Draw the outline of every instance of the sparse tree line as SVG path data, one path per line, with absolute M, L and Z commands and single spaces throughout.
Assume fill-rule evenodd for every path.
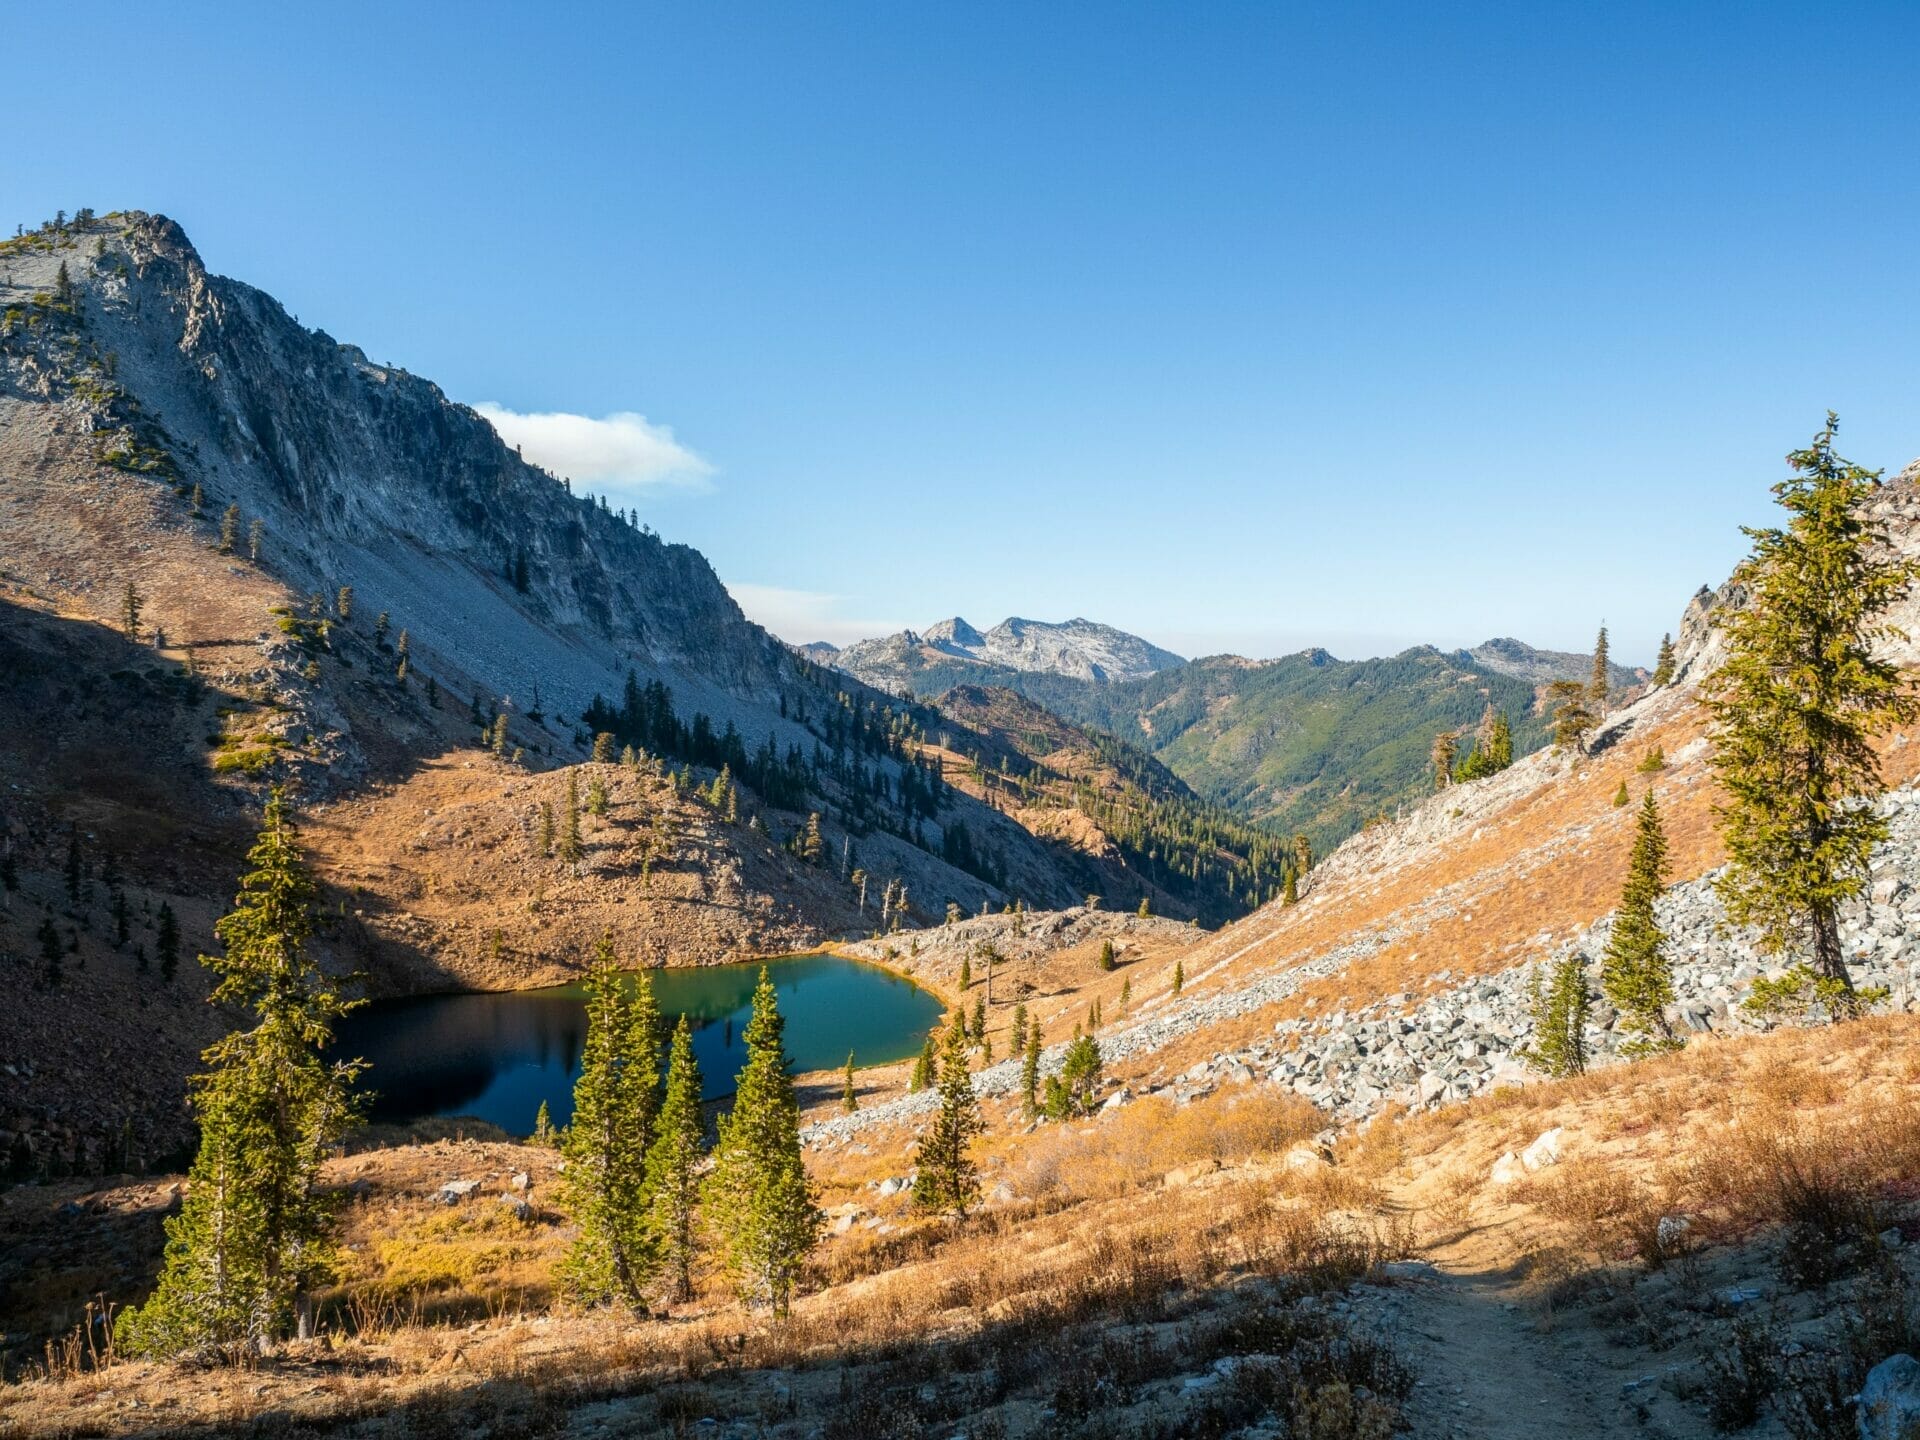
M 138 924 L 154 933 L 151 955 L 145 941 L 133 939 L 136 919 L 116 857 L 109 851 L 95 861 L 89 856 L 79 830 L 70 831 L 63 870 L 69 924 L 64 934 L 55 918 L 52 898 L 41 897 L 42 917 L 34 935 L 39 953 L 38 983 L 51 990 L 64 983 L 69 960 L 82 969 L 85 964 L 80 938 L 82 931 L 92 934 L 95 904 L 101 889 L 107 894 L 108 943 L 116 952 L 132 947 L 132 959 L 139 974 L 156 972 L 163 983 L 171 985 L 178 971 L 181 935 L 177 913 L 166 899 L 155 906 L 150 896 L 140 898 Z M 0 852 L 0 894 L 10 897 L 22 889 L 18 861 L 12 848 Z
M 1782 526 L 1746 529 L 1754 548 L 1734 574 L 1751 597 L 1744 607 L 1716 618 L 1727 639 L 1727 658 L 1702 684 L 1702 697 L 1712 721 L 1710 761 L 1723 797 L 1713 811 L 1728 862 L 1715 883 L 1729 925 L 1749 930 L 1762 954 L 1788 960 L 1783 975 L 1756 980 L 1745 1005 L 1756 1014 L 1803 1018 L 1856 1016 L 1885 998 L 1885 991 L 1856 989 L 1840 942 L 1839 909 L 1865 893 L 1873 854 L 1890 837 L 1890 824 L 1873 803 L 1885 787 L 1874 742 L 1897 725 L 1920 718 L 1920 696 L 1897 666 L 1874 655 L 1878 642 L 1900 635 L 1885 619 L 1888 609 L 1911 592 L 1920 568 L 1897 555 L 1864 511 L 1882 476 L 1836 456 L 1832 414 L 1811 445 L 1788 456 L 1792 474 L 1772 488 L 1787 517 Z M 1601 966 L 1601 991 L 1633 1035 L 1624 1053 L 1647 1054 L 1681 1045 L 1665 1015 L 1674 998 L 1672 959 L 1654 910 L 1667 878 L 1667 841 L 1652 787 L 1642 798 L 1627 874 Z M 1592 1001 L 1584 956 L 1575 951 L 1534 981 L 1535 1061 L 1552 1074 L 1577 1074 L 1587 1067 L 1584 1028 Z M 1653 679 L 1656 685 L 1671 684 L 1676 665 L 1670 637 L 1665 637 Z M 1651 775 L 1666 765 L 1656 747 L 1636 768 Z M 1615 803 L 1628 803 L 1624 781 Z

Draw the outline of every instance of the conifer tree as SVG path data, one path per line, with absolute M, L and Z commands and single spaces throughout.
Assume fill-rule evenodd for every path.
M 1078 1035 L 1069 1045 L 1063 1057 L 1059 1075 L 1047 1079 L 1045 1112 L 1052 1119 L 1069 1119 L 1089 1114 L 1104 1064 L 1097 1043 L 1091 1035 Z
M 1529 983 L 1529 998 L 1535 1030 L 1535 1044 L 1522 1051 L 1522 1057 L 1556 1078 L 1585 1073 L 1586 1057 L 1584 1029 L 1592 1000 L 1585 974 L 1585 958 L 1576 952 L 1568 955 L 1553 968 L 1550 979 L 1537 969 Z
M 1138 918 L 1149 918 L 1151 913 L 1149 896 L 1143 894 L 1139 903 L 1137 913 Z
M 233 553 L 238 537 L 241 514 L 238 504 L 228 504 L 223 513 L 219 530 L 218 553 L 229 554 Z
M 254 1027 L 232 1033 L 203 1053 L 212 1070 L 195 1080 L 192 1101 L 201 1136 L 184 1208 L 167 1223 L 168 1240 L 162 1274 L 148 1303 L 121 1316 L 115 1339 L 130 1353 L 157 1356 L 197 1353 L 236 1357 L 257 1353 L 286 1333 L 297 1313 L 303 1333 L 309 1318 L 303 1292 L 327 1271 L 329 1203 L 318 1187 L 320 1163 L 356 1116 L 350 1088 L 359 1063 L 323 1060 L 335 1020 L 352 1008 L 306 951 L 316 891 L 278 786 L 269 793 L 264 822 L 232 910 L 214 926 L 225 954 L 201 960 L 220 977 L 209 1002 L 254 1012 Z
M 1887 549 L 1885 534 L 1861 512 L 1880 488 L 1879 476 L 1833 454 L 1836 419 L 1830 412 L 1826 427 L 1807 448 L 1788 456 L 1793 475 L 1772 488 L 1789 518 L 1784 528 L 1747 529 L 1755 548 L 1734 574 L 1751 595 L 1748 606 L 1726 617 L 1727 660 L 1707 681 L 1705 699 L 1713 721 L 1711 761 L 1727 798 L 1715 809 L 1729 862 L 1716 884 L 1731 924 L 1752 927 L 1764 954 L 1799 956 L 1782 982 L 1755 985 L 1753 1000 L 1762 1007 L 1820 1004 L 1831 1013 L 1852 1013 L 1864 1003 L 1854 990 L 1839 934 L 1839 906 L 1864 891 L 1871 854 L 1890 836 L 1889 822 L 1870 803 L 1884 788 L 1873 740 L 1920 711 L 1920 700 L 1896 666 L 1874 655 L 1875 643 L 1896 633 L 1885 619 L 1888 608 L 1910 593 L 1917 567 Z
M 1651 680 L 1652 686 L 1663 687 L 1672 683 L 1676 667 L 1676 663 L 1671 634 L 1663 634 Z
M 248 555 L 250 561 L 259 562 L 265 527 L 264 520 L 257 517 L 250 522 L 248 534 Z
M 1459 738 L 1457 731 L 1440 731 L 1435 737 L 1430 750 L 1430 758 L 1436 790 L 1446 788 L 1453 780 L 1458 751 Z
M 967 1063 L 965 1029 L 957 1016 L 948 1029 L 942 1049 L 939 1083 L 940 1107 L 928 1131 L 919 1142 L 913 1195 L 917 1208 L 962 1219 L 979 1197 L 978 1176 L 969 1152 L 973 1140 L 984 1128 Z
M 646 1182 L 654 1247 L 667 1283 L 667 1297 L 672 1303 L 684 1302 L 692 1297 L 692 1270 L 695 1257 L 695 1225 L 699 1194 L 698 1169 L 702 1158 L 704 1131 L 701 1104 L 703 1078 L 694 1052 L 690 1024 L 682 1014 L 674 1031 L 668 1065 L 665 1096 L 658 1119 L 657 1135 L 647 1161 Z
M 1490 723 L 1485 747 L 1491 774 L 1509 767 L 1513 761 L 1513 741 L 1510 721 L 1504 711 L 1499 711 L 1494 714 Z
M 1297 874 L 1292 867 L 1288 866 L 1283 873 L 1283 883 L 1282 902 L 1284 906 L 1291 906 L 1297 904 L 1299 899 Z
M 1559 679 L 1550 683 L 1547 693 L 1547 706 L 1553 721 L 1552 738 L 1556 747 L 1578 749 L 1595 723 L 1595 717 L 1588 703 L 1588 687 L 1575 680 Z
M 1655 795 L 1650 789 L 1643 799 L 1627 875 L 1601 967 L 1601 987 L 1608 1001 L 1620 1011 L 1628 1028 L 1641 1038 L 1632 1047 L 1637 1051 L 1672 1048 L 1675 1039 L 1663 1010 L 1673 1001 L 1672 968 L 1664 947 L 1666 938 L 1655 919 L 1655 904 L 1665 885 L 1667 845 Z
M 1598 717 L 1606 712 L 1608 698 L 1611 692 L 1610 649 L 1607 630 L 1603 622 L 1597 635 L 1587 696 L 1591 710 Z
M 157 918 L 156 952 L 163 981 L 171 985 L 176 973 L 179 960 L 179 929 L 176 915 L 170 903 L 162 901 Z
M 971 951 L 962 955 L 958 981 L 958 988 L 963 996 L 970 987 L 972 982 L 971 963 Z
M 1115 950 L 1110 938 L 1103 941 L 1099 957 L 1099 968 L 1104 972 L 1110 972 L 1116 968 Z
M 808 817 L 799 848 L 799 858 L 809 865 L 816 865 L 820 864 L 825 852 L 821 829 L 821 818 L 818 812 L 811 812 Z
M 534 1144 L 544 1147 L 553 1146 L 555 1134 L 551 1119 L 548 1102 L 542 1098 L 536 1113 L 534 1129 L 531 1139 Z
M 575 1299 L 592 1304 L 619 1302 L 638 1312 L 658 1264 L 646 1208 L 646 1160 L 658 1111 L 659 1019 L 648 975 L 640 971 L 630 990 L 617 965 L 609 933 L 596 944 L 586 984 L 587 1033 L 565 1143 L 564 1200 L 581 1230 L 560 1267 L 561 1284 Z
M 1463 782 L 1479 779 L 1497 773 L 1511 765 L 1513 757 L 1511 726 L 1505 712 L 1496 710 L 1489 702 L 1477 727 L 1474 748 L 1459 764 L 1456 770 L 1456 779 Z
M 337 589 L 335 610 L 338 618 L 343 624 L 349 622 L 352 614 L 354 593 L 352 585 L 342 585 Z
M 908 1089 L 911 1094 L 930 1088 L 934 1082 L 937 1060 L 936 1044 L 933 1033 L 929 1031 L 910 1075 Z
M 1120 1003 L 1124 1014 L 1130 1005 L 1131 995 L 1131 975 L 1124 977 L 1120 997 Z
M 1622 779 L 1614 795 L 1612 802 L 1616 808 L 1623 808 L 1630 803 L 1630 794 L 1626 780 Z
M 141 637 L 141 618 L 144 605 L 144 598 L 130 578 L 124 584 L 121 609 L 123 632 L 130 642 L 138 643 Z
M 744 1033 L 747 1057 L 737 1083 L 733 1109 L 721 1119 L 713 1171 L 706 1184 L 709 1210 L 722 1243 L 722 1260 L 743 1299 L 769 1305 L 776 1316 L 786 1315 L 802 1263 L 817 1240 L 821 1219 L 801 1156 L 798 1133 L 798 1109 L 782 1038 L 784 1025 L 770 977 L 763 968 L 754 998 L 752 1016 Z
M 1009 1037 L 1009 1052 L 1012 1057 L 1022 1055 L 1026 1046 L 1026 1039 L 1028 1016 L 1025 1002 L 1016 1003 L 1012 1016 Z
M 1182 992 L 1184 985 L 1184 961 L 1176 961 L 1171 986 L 1171 994 L 1176 997 Z

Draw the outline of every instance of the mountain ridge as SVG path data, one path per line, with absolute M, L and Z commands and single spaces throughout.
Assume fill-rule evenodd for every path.
M 1099 684 L 1141 678 L 1186 663 L 1183 657 L 1115 627 L 1077 617 L 1061 622 L 1035 621 L 1014 615 L 983 633 L 959 616 L 938 621 L 918 633 L 911 629 L 834 648 L 817 643 L 801 649 L 887 693 L 919 689 L 917 682 L 930 671 L 960 674 L 970 665 L 989 671 L 1057 675 Z

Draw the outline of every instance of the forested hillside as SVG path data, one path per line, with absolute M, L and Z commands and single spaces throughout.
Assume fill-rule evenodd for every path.
M 1132 873 L 1169 893 L 1207 924 L 1223 922 L 1284 893 L 1289 874 L 1297 878 L 1310 858 L 1295 836 L 1242 820 L 1222 805 L 1204 800 L 1149 753 L 1109 735 L 1064 721 L 1041 705 L 1006 688 L 963 686 L 948 692 L 939 702 L 949 746 L 965 747 L 967 767 L 960 784 L 976 788 L 992 803 L 1022 810 L 1024 825 L 1039 832 L 1050 829 L 1045 810 L 1071 811 L 1090 823 L 1096 844 L 1113 847 Z M 1110 902 L 1133 904 L 1132 894 L 1108 895 Z
M 1214 656 L 1135 681 L 1097 687 L 1045 676 L 1007 676 L 1004 683 L 1079 724 L 1092 726 L 1144 748 L 1202 797 L 1282 834 L 1304 833 L 1320 853 L 1365 824 L 1431 789 L 1431 743 L 1441 730 L 1471 731 L 1489 706 L 1508 715 L 1519 755 L 1545 743 L 1546 725 L 1533 712 L 1536 692 L 1530 682 L 1486 668 L 1467 657 L 1420 646 L 1394 657 L 1348 662 L 1317 649 L 1266 662 Z

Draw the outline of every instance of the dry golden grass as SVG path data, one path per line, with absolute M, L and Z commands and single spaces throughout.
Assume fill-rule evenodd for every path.
M 1315 1176 L 1293 1176 L 1275 1157 L 1318 1125 L 1312 1109 L 1292 1098 L 1244 1093 L 1182 1108 L 1148 1102 L 1078 1128 L 1046 1127 L 1007 1149 L 986 1151 L 993 1173 L 1055 1172 L 1032 1196 L 957 1224 L 915 1216 L 900 1202 L 892 1234 L 856 1229 L 818 1249 L 792 1319 L 774 1328 L 736 1306 L 709 1273 L 696 1300 L 667 1318 L 638 1321 L 554 1304 L 550 1273 L 569 1236 L 553 1215 L 520 1222 L 497 1198 L 510 1171 L 531 1170 L 536 1208 L 552 1177 L 552 1154 L 506 1143 L 448 1142 L 371 1151 L 329 1164 L 330 1180 L 364 1187 L 342 1214 L 343 1275 L 323 1300 L 323 1338 L 243 1377 L 217 1371 L 186 1388 L 173 1368 L 119 1363 L 95 1370 L 81 1353 L 41 1380 L 0 1391 L 0 1434 L 10 1437 L 82 1431 L 133 1401 L 164 1410 L 168 1423 L 241 1422 L 272 1413 L 332 1423 L 437 1392 L 503 1382 L 580 1397 L 704 1381 L 717 1373 L 884 1356 L 917 1341 L 965 1342 L 988 1331 L 1027 1334 L 1100 1321 L 1157 1322 L 1187 1302 L 1265 1276 L 1307 1286 L 1342 1283 L 1406 1247 L 1404 1227 L 1391 1217 L 1346 1206 L 1352 1195 Z M 476 1197 L 451 1208 L 435 1198 L 439 1184 L 456 1175 L 486 1180 Z M 1164 1186 L 1165 1171 L 1201 1160 L 1223 1166 L 1185 1186 Z M 830 1172 L 825 1196 L 874 1197 Z
M 1213 1097 L 1206 1103 L 1177 1106 L 1168 1098 L 1148 1097 L 1094 1123 L 1044 1128 L 1020 1148 L 1010 1176 L 1018 1193 L 1038 1198 L 1092 1199 L 1120 1195 L 1159 1181 L 1170 1172 L 1198 1161 L 1219 1162 L 1278 1154 L 1322 1129 L 1325 1117 L 1299 1096 L 1249 1088 Z
M 1496 1092 L 1466 1104 L 1398 1121 L 1378 1121 L 1341 1141 L 1341 1167 L 1371 1176 L 1426 1219 L 1429 1239 L 1441 1239 L 1477 1219 L 1515 1256 L 1545 1246 L 1570 1245 L 1599 1258 L 1663 1262 L 1657 1222 L 1668 1214 L 1689 1216 L 1688 1245 L 1743 1241 L 1776 1226 L 1806 1226 L 1835 1243 L 1870 1233 L 1912 1198 L 1920 1166 L 1920 1097 L 1915 1094 L 1920 1017 L 1888 1016 L 1813 1030 L 1785 1030 L 1757 1038 L 1704 1037 L 1680 1052 L 1564 1080 Z M 1565 1161 L 1503 1190 L 1488 1180 L 1494 1159 L 1562 1126 Z

